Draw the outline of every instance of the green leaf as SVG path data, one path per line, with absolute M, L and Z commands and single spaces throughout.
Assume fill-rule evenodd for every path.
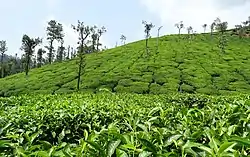
M 111 141 L 108 143 L 108 147 L 107 152 L 108 156 L 111 157 L 114 153 L 116 149 L 119 145 L 121 142 L 121 140 L 116 140 L 118 141 Z
M 37 137 L 41 134 L 41 131 L 38 132 L 33 134 L 32 134 L 29 139 L 31 140 L 29 141 L 31 145 Z
M 148 116 L 153 116 L 156 112 L 161 111 L 162 111 L 162 108 L 160 107 L 156 107 L 152 109 L 148 114 Z
M 126 145 L 122 145 L 121 147 L 126 149 L 135 150 L 136 150 L 136 147 L 132 144 L 124 144 Z
M 0 136 L 3 132 L 3 131 L 10 127 L 12 124 L 13 123 L 8 123 L 5 127 L 1 128 L 0 129 Z
M 205 146 L 201 145 L 196 148 L 198 148 L 205 151 L 211 155 L 213 155 L 214 154 L 212 149 L 209 148 Z
M 49 142 L 45 141 L 39 141 L 43 146 L 45 150 L 50 149 L 52 146 Z
M 97 150 L 100 151 L 102 150 L 101 146 L 95 143 L 96 142 L 88 141 L 89 140 L 85 141 L 87 143 Z
M 140 153 L 138 157 L 149 157 L 152 153 L 153 152 L 144 151 Z
M 0 148 L 4 148 L 11 147 L 11 146 L 10 143 L 11 145 L 10 141 L 4 140 L 0 140 Z
M 118 149 L 116 149 L 116 157 L 128 157 L 128 155 L 125 151 Z
M 146 126 L 142 124 L 141 124 L 136 125 L 144 131 L 144 132 L 148 132 L 148 130 Z
M 232 137 L 234 138 L 230 138 L 229 141 L 233 141 L 237 142 L 237 143 L 245 146 L 250 147 L 250 141 L 248 139 L 244 138 L 236 137 Z
M 42 157 L 50 157 L 50 155 L 45 151 L 39 151 L 38 153 L 37 151 L 37 156 Z
M 168 140 L 166 142 L 166 146 L 168 146 L 172 144 L 172 142 L 173 144 L 175 140 L 176 141 L 181 137 L 184 135 L 176 134 L 178 135 L 174 135 L 168 138 Z
M 157 153 L 157 150 L 154 144 L 145 139 L 141 138 L 138 139 L 142 142 L 142 145 L 146 146 L 147 149 L 155 154 Z
M 226 152 L 228 148 L 231 148 L 235 146 L 237 144 L 234 142 L 226 142 L 222 144 L 219 149 L 218 154 L 220 154 L 224 152 L 225 151 Z

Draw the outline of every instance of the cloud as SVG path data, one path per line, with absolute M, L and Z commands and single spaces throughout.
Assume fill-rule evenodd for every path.
M 196 31 L 200 32 L 204 29 L 201 26 L 206 23 L 210 25 L 218 16 L 222 21 L 226 21 L 229 23 L 229 27 L 232 27 L 242 21 L 247 19 L 250 8 L 250 4 L 249 0 L 237 0 L 237 2 L 233 0 L 140 0 L 143 5 L 153 14 L 161 19 L 161 24 L 165 26 L 164 30 L 170 33 L 175 33 L 178 31 L 174 28 L 174 24 L 180 21 L 183 21 L 185 26 L 192 26 Z
M 250 2 L 250 0 L 212 0 L 214 5 L 215 6 L 220 9 L 225 9 L 234 8 L 236 6 L 241 6 L 245 5 L 245 4 Z

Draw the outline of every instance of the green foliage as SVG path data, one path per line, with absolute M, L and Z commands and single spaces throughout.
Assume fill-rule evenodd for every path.
M 213 40 L 210 40 L 210 34 L 197 35 L 193 38 L 191 44 L 184 34 L 180 38 L 176 35 L 163 36 L 159 38 L 159 50 L 156 54 L 157 39 L 153 38 L 149 39 L 149 55 L 145 55 L 144 41 L 139 41 L 122 46 L 97 53 L 85 55 L 83 68 L 81 74 L 81 78 L 79 86 L 79 91 L 98 91 L 101 87 L 107 88 L 111 91 L 127 92 L 164 94 L 178 92 L 181 81 L 184 85 L 185 93 L 199 93 L 213 95 L 225 94 L 250 93 L 249 45 L 250 38 L 244 38 L 240 39 L 236 36 L 232 36 L 225 32 L 223 36 L 227 38 L 227 46 L 223 47 L 226 53 L 221 53 L 221 49 L 218 46 L 220 34 L 216 33 L 213 34 Z M 2 96 L 15 95 L 22 93 L 55 93 L 63 91 L 75 91 L 78 78 L 78 68 L 79 58 L 73 58 L 73 59 L 50 65 L 46 65 L 39 68 L 30 70 L 27 81 L 23 73 L 9 76 L 0 80 L 0 92 Z
M 232 156 L 249 156 L 250 150 L 250 121 L 249 112 L 250 99 L 249 95 L 230 96 L 222 97 L 195 95 L 157 95 L 119 94 L 112 94 L 107 90 L 103 90 L 96 94 L 80 94 L 30 95 L 14 96 L 7 98 L 0 98 L 0 156 L 65 156 L 109 156 L 133 156 L 137 157 L 150 156 L 209 156 L 213 157 Z M 157 84 L 152 84 L 151 88 L 157 87 Z

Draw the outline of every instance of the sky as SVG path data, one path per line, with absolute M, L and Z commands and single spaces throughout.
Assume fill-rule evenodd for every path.
M 0 6 L 0 17 L 1 21 L 0 28 L 0 40 L 6 40 L 8 48 L 7 54 L 13 55 L 17 52 L 19 56 L 24 53 L 20 50 L 22 37 L 25 33 L 31 37 L 39 37 L 43 38 L 43 43 L 40 47 L 49 44 L 46 40 L 46 30 L 47 22 L 52 19 L 56 20 L 63 25 L 65 36 L 65 46 L 71 45 L 71 46 L 75 47 L 77 42 L 77 35 L 70 26 L 73 24 L 77 24 L 78 19 L 88 25 L 96 25 L 100 27 L 104 26 L 108 29 L 101 39 L 102 43 L 109 48 L 115 47 L 116 42 L 120 43 L 120 37 L 123 33 L 127 38 L 127 42 L 131 42 L 145 38 L 144 29 L 142 24 L 142 20 L 152 22 L 155 26 L 151 33 L 152 36 L 156 36 L 158 27 L 163 26 L 159 35 L 164 35 L 176 33 L 178 32 L 174 25 L 180 21 L 182 21 L 186 27 L 191 26 L 198 32 L 203 32 L 202 24 L 206 24 L 210 25 L 218 16 L 223 21 L 227 21 L 230 27 L 247 20 L 250 15 L 250 0 L 4 0 Z

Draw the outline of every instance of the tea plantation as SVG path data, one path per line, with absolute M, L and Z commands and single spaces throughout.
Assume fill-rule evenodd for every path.
M 250 155 L 250 97 L 245 95 L 220 97 L 182 94 L 169 96 L 165 95 L 149 95 L 127 94 L 99 93 L 97 94 L 30 95 L 30 96 L 25 95 L 16 97 L 0 98 L 0 156 L 63 157 L 98 157 L 129 157 L 187 157 L 191 156 L 198 157 L 235 157 L 240 156 L 245 157 Z
M 228 42 L 225 53 L 222 53 L 218 47 L 218 38 L 216 35 L 212 38 L 207 34 L 195 34 L 190 41 L 187 35 L 181 35 L 181 37 L 174 35 L 164 36 L 160 38 L 159 51 L 156 53 L 156 39 L 152 37 L 149 41 L 149 55 L 145 50 L 145 41 L 139 41 L 98 53 L 90 54 L 86 54 L 86 60 L 81 82 L 80 91 L 85 92 L 97 92 L 101 88 L 106 88 L 113 92 L 124 92 L 144 94 L 160 94 L 181 92 L 182 93 L 197 93 L 213 95 L 224 95 L 250 92 L 250 38 L 244 38 L 241 39 L 237 36 L 232 36 L 228 34 L 227 38 Z M 6 96 L 31 93 L 49 94 L 58 93 L 73 93 L 76 89 L 77 79 L 77 68 L 78 70 L 77 60 L 73 59 L 60 63 L 56 63 L 31 70 L 27 79 L 24 73 L 13 75 L 0 80 L 0 96 Z

